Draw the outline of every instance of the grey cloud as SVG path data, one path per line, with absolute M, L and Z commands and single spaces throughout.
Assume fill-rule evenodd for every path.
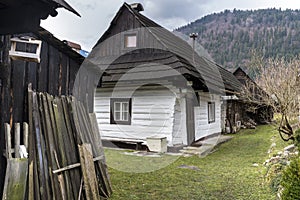
M 166 0 L 162 1 L 158 0 L 144 0 L 143 3 L 145 8 L 145 12 L 149 14 L 150 16 L 154 16 L 159 19 L 171 18 L 178 17 L 176 18 L 192 19 L 196 17 L 200 16 L 204 14 L 203 12 L 205 9 L 205 5 L 207 5 L 209 1 L 208 0 L 196 1 L 197 2 L 190 0 Z

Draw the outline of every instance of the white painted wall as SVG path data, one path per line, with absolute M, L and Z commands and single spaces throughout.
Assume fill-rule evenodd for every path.
M 186 101 L 184 97 L 181 96 L 183 95 L 178 95 L 180 96 L 176 99 L 175 110 L 175 115 L 173 129 L 173 145 L 180 145 L 182 144 L 187 145 L 187 136 L 186 117 Z
M 211 94 L 203 92 L 199 92 L 199 98 L 200 106 L 194 108 L 195 124 L 195 140 L 198 140 L 206 136 L 216 133 L 220 133 L 221 131 L 221 100 L 219 95 Z M 215 114 L 215 122 L 211 123 L 208 123 L 208 102 L 215 102 L 215 109 L 216 113 Z
M 161 90 L 136 90 L 132 96 L 132 116 L 131 125 L 120 125 L 110 124 L 110 97 L 112 96 L 112 92 L 98 88 L 95 95 L 95 105 L 94 109 L 97 119 L 102 138 L 116 138 L 135 139 L 146 140 L 147 137 L 158 136 L 167 137 L 169 147 L 173 143 L 172 137 L 174 121 L 174 111 L 176 98 L 174 93 L 167 89 Z M 129 93 L 123 90 L 119 92 L 114 92 L 114 96 L 123 97 L 129 97 L 127 96 L 123 96 Z

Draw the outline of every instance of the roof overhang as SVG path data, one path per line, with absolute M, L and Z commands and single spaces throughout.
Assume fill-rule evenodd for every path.
M 74 10 L 68 3 L 63 0 L 31 0 L 28 4 L 28 1 L 22 0 L 0 0 L 0 35 L 30 32 L 39 30 L 40 24 L 40 19 L 46 19 L 49 15 L 54 17 L 58 14 L 56 9 L 62 7 L 70 11 L 79 16 L 79 13 Z

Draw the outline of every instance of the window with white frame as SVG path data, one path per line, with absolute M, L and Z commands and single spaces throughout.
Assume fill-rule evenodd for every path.
M 111 124 L 119 124 L 130 125 L 131 123 L 131 99 L 129 98 L 112 98 L 110 102 L 111 112 L 111 116 L 110 114 L 111 121 L 110 119 Z
M 126 34 L 124 37 L 124 47 L 127 48 L 132 48 L 137 47 L 137 35 L 135 34 Z
M 215 102 L 208 102 L 208 123 L 214 123 L 215 121 Z

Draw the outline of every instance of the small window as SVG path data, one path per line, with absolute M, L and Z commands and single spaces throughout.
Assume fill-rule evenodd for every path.
M 129 35 L 125 35 L 124 42 L 124 47 L 127 48 L 132 48 L 137 47 L 137 38 L 136 34 L 131 34 Z
M 112 98 L 110 102 L 111 112 L 110 116 L 111 116 L 110 124 L 121 124 L 130 125 L 131 123 L 131 99 L 129 98 Z
M 215 121 L 215 103 L 213 102 L 208 102 L 208 123 L 214 123 Z

